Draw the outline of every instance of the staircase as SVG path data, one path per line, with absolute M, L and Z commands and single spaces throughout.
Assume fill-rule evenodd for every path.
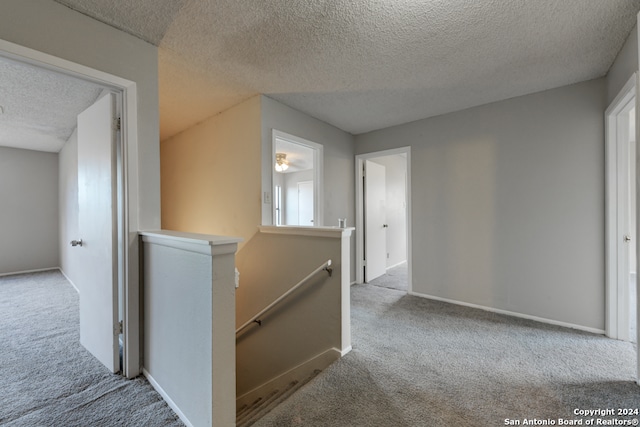
M 261 418 L 287 399 L 303 386 L 310 381 L 322 371 L 316 369 L 310 376 L 303 380 L 299 381 L 293 381 L 281 390 L 275 390 L 263 397 L 260 397 L 250 404 L 246 404 L 237 409 L 236 416 L 236 427 L 248 427 L 252 425 Z

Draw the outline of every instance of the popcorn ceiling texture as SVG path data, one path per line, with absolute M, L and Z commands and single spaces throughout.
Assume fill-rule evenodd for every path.
M 634 24 L 640 4 L 637 0 L 392 0 L 344 0 L 306 1 L 274 0 L 259 2 L 240 0 L 55 0 L 160 47 L 161 138 L 166 138 L 258 93 L 264 94 L 349 132 L 356 134 L 500 100 L 600 77 L 606 74 Z
M 0 57 L 0 104 L 3 108 L 3 114 L 0 114 L 0 146 L 4 146 L 51 152 L 58 152 L 66 142 L 76 127 L 77 115 L 95 102 L 102 89 L 98 86 L 79 79 L 51 71 L 47 71 Z

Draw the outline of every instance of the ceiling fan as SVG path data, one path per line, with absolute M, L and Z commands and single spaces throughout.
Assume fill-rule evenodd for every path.
M 275 170 L 278 172 L 282 172 L 286 171 L 289 167 L 289 162 L 286 157 L 287 157 L 287 153 L 276 153 L 276 157 Z

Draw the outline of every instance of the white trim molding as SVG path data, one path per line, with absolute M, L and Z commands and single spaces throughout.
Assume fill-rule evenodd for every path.
M 169 396 L 164 390 L 150 374 L 143 368 L 142 372 L 144 377 L 145 377 L 156 391 L 165 401 L 169 406 L 178 416 L 184 424 L 188 427 L 194 427 L 193 425 L 183 412 L 182 412 L 178 406 Z
M 336 238 L 349 237 L 356 228 L 350 227 L 343 228 L 337 227 L 321 227 L 299 226 L 259 226 L 260 233 L 291 235 L 304 236 L 319 237 Z
M 364 283 L 364 276 L 363 272 L 364 262 L 364 195 L 363 182 L 364 174 L 363 167 L 366 160 L 382 157 L 402 154 L 406 154 L 407 170 L 406 193 L 407 257 L 406 261 L 408 268 L 408 293 L 412 293 L 412 212 L 411 155 L 411 146 L 403 147 L 356 155 L 355 160 L 356 186 L 356 224 L 355 228 L 356 234 L 356 274 L 355 283 L 359 284 Z
M 452 304 L 481 310 L 498 314 L 535 321 L 537 322 L 579 330 L 600 335 L 604 335 L 605 331 L 603 330 L 565 322 L 514 312 L 470 303 L 424 294 L 413 292 L 409 292 L 410 295 L 423 298 Z
M 618 208 L 620 204 L 621 180 L 627 178 L 628 170 L 619 170 L 619 157 L 626 154 L 620 151 L 619 140 L 622 136 L 618 128 L 618 117 L 634 100 L 636 96 L 636 88 L 637 72 L 632 75 L 606 110 L 604 115 L 605 123 L 605 290 L 605 330 L 608 337 L 618 339 L 626 336 L 621 325 L 628 323 L 628 312 L 621 300 L 627 301 L 619 288 L 619 278 L 622 273 L 620 267 L 619 256 L 623 253 L 621 228 L 624 221 L 624 213 Z
M 16 275 L 23 274 L 35 273 L 40 272 L 55 270 L 59 270 L 61 271 L 59 267 L 50 267 L 48 268 L 36 269 L 20 271 L 14 272 L 0 273 L 0 277 Z

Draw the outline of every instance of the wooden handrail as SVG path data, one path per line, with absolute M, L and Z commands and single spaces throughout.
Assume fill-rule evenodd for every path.
M 261 321 L 259 318 L 278 304 L 284 299 L 300 287 L 313 276 L 320 271 L 324 270 L 328 272 L 331 277 L 333 269 L 331 267 L 332 261 L 328 260 L 304 278 L 294 286 L 246 322 L 236 330 L 236 335 L 251 324 L 253 323 L 257 323 L 261 326 Z

